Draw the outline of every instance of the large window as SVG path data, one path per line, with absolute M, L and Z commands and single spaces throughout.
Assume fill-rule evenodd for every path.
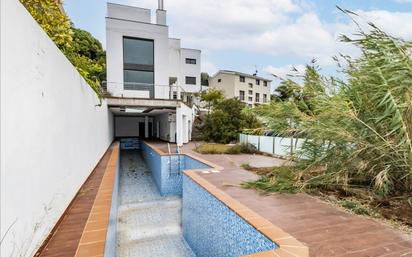
M 243 82 L 241 83 L 245 82 L 245 77 L 244 76 L 240 76 L 239 78 L 240 82 Z
M 260 95 L 261 94 L 257 93 L 255 95 L 255 100 L 256 102 L 260 102 Z
M 186 63 L 187 64 L 196 64 L 196 59 L 191 58 L 187 58 L 185 59 Z
M 260 85 L 260 80 L 258 79 L 256 79 L 256 85 Z
M 267 101 L 267 94 L 263 94 L 263 103 L 266 103 Z
M 124 71 L 124 90 L 139 90 L 150 91 L 151 96 L 153 96 L 154 80 L 154 44 L 153 40 L 139 39 L 135 38 L 123 37 L 123 49 Z
M 186 76 L 185 79 L 185 83 L 188 85 L 196 85 L 196 77 L 190 77 Z

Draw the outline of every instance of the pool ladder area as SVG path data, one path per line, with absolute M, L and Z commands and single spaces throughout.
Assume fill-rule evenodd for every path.
M 176 175 L 181 175 L 183 169 L 182 164 L 181 151 L 179 146 L 176 146 L 176 155 L 172 155 L 170 145 L 168 142 L 169 161 L 169 176 Z M 174 164 L 174 157 L 177 156 L 177 162 L 176 167 L 172 164 Z

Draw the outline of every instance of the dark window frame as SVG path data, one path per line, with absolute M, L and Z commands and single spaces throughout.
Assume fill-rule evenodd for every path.
M 256 85 L 260 85 L 260 79 L 256 79 Z
M 122 37 L 123 65 L 123 73 L 124 75 L 126 71 L 135 71 L 150 72 L 153 74 L 152 77 L 153 84 L 144 85 L 137 87 L 137 85 L 125 85 L 128 83 L 134 83 L 132 82 L 127 82 L 125 81 L 125 77 L 123 77 L 123 86 L 124 90 L 135 90 L 150 91 L 150 98 L 153 98 L 154 94 L 154 92 L 155 86 L 154 88 L 155 80 L 155 68 L 154 70 L 155 62 L 155 49 L 154 44 L 155 44 L 154 40 L 150 39 L 140 38 L 136 37 L 124 36 Z M 153 65 L 140 64 L 128 63 L 125 62 L 125 57 L 126 53 L 125 48 L 125 39 L 140 41 L 145 41 L 150 42 L 152 43 L 153 51 Z
M 260 102 L 260 93 L 256 93 L 255 96 L 255 102 Z
M 195 77 L 189 76 L 185 76 L 185 84 L 188 85 L 197 85 L 197 78 Z M 194 79 L 194 83 L 189 81 L 188 79 Z
M 239 100 L 244 101 L 245 101 L 245 91 L 241 90 L 239 90 Z
M 245 83 L 246 81 L 246 77 L 245 76 L 241 76 L 240 74 L 239 79 L 239 80 L 241 83 Z
M 185 63 L 188 64 L 196 65 L 197 63 L 197 59 L 191 58 L 185 58 Z

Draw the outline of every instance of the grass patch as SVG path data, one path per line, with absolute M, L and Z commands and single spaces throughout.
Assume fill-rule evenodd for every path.
M 372 214 L 370 210 L 367 207 L 356 201 L 348 199 L 344 199 L 342 200 L 338 200 L 337 203 L 340 206 L 354 213 L 359 215 L 363 215 L 372 216 Z
M 243 187 L 248 188 L 254 188 L 260 191 L 268 192 L 291 193 L 297 193 L 300 191 L 298 176 L 294 172 L 292 167 L 282 166 L 284 167 L 268 168 L 253 168 L 247 164 L 241 166 L 244 168 L 255 172 L 262 176 L 256 181 L 243 183 Z
M 258 153 L 258 151 L 251 145 L 245 144 L 227 145 L 223 144 L 219 144 L 205 143 L 195 148 L 195 151 L 202 154 L 239 154 L 244 153 L 251 154 Z

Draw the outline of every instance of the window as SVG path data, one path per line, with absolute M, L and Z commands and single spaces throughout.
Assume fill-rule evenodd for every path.
M 240 76 L 240 82 L 244 83 L 245 81 L 245 77 L 244 76 Z
M 264 86 L 267 87 L 268 86 L 268 82 L 266 81 L 264 81 Z
M 246 100 L 245 99 L 245 91 L 239 91 L 239 99 L 242 101 Z
M 154 44 L 152 40 L 151 40 L 123 37 L 123 50 L 124 82 L 124 90 L 139 90 L 150 91 L 151 96 L 153 96 L 154 80 Z
M 176 100 L 177 98 L 178 93 L 175 91 L 173 91 L 173 99 Z
M 248 100 L 249 102 L 253 102 L 253 97 L 248 97 Z
M 267 101 L 267 94 L 263 94 L 263 103 L 266 103 Z
M 218 83 L 221 83 L 222 79 L 218 79 Z
M 260 85 L 260 80 L 258 78 L 256 81 L 256 85 Z
M 196 77 L 192 77 L 186 76 L 185 79 L 185 83 L 188 85 L 196 85 Z
M 253 84 L 251 83 L 247 84 L 249 85 L 249 88 L 253 88 Z
M 195 66 L 196 62 L 196 59 L 188 58 L 185 59 L 187 65 L 188 64 L 194 64 Z
M 253 91 L 251 90 L 249 90 L 248 93 L 249 95 L 253 95 Z
M 260 94 L 258 93 L 256 93 L 255 97 L 255 101 L 258 102 L 260 102 Z

